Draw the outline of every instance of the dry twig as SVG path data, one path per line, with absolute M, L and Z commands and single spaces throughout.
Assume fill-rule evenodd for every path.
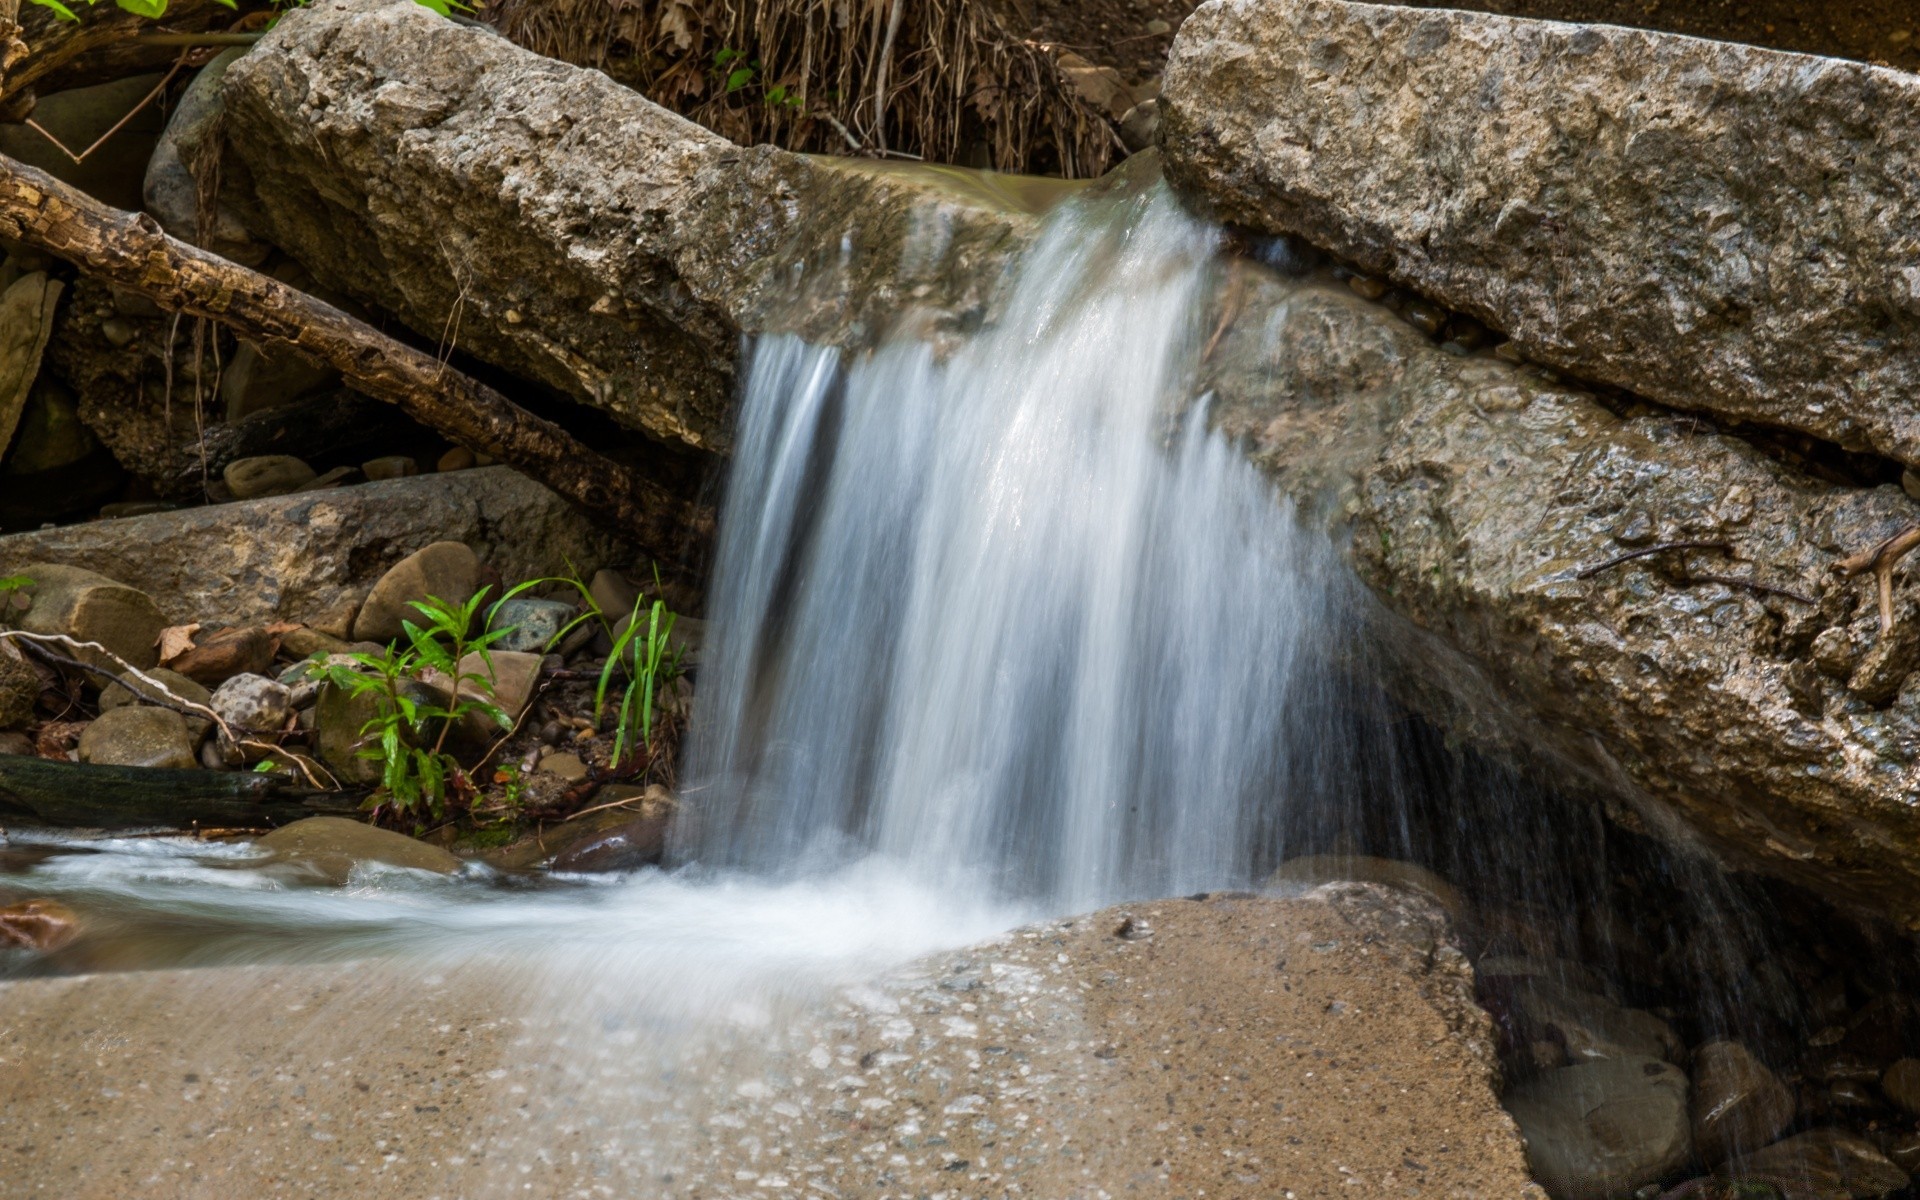
M 1912 524 L 1872 547 L 1836 562 L 1831 569 L 1844 577 L 1854 577 L 1871 569 L 1876 577 L 1881 632 L 1882 637 L 1893 629 L 1892 574 L 1895 565 L 1905 556 L 1920 546 L 1920 524 Z

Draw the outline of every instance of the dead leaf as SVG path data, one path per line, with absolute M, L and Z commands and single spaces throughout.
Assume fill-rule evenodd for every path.
M 281 622 L 275 622 L 266 627 L 266 632 L 270 635 L 277 637 L 307 627 L 299 623 Z
M 170 663 L 194 648 L 193 636 L 203 626 L 199 623 L 164 628 L 158 638 L 159 658 L 162 664 Z
M 78 741 L 81 734 L 90 722 L 83 721 L 73 722 L 49 721 L 34 732 L 36 754 L 40 757 L 58 761 L 72 761 L 71 753 Z

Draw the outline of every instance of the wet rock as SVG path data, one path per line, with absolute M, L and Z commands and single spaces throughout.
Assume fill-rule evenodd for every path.
M 193 646 L 184 653 L 170 660 L 168 666 L 180 674 L 210 686 L 216 686 L 233 677 L 246 674 L 257 675 L 267 671 L 279 647 L 278 639 L 264 628 L 255 625 L 227 628 L 196 636 Z
M 543 654 L 559 635 L 561 631 L 579 615 L 578 606 L 567 602 L 527 597 L 516 597 L 500 604 L 489 626 L 490 631 L 510 631 L 494 644 L 499 650 Z
M 314 716 L 315 749 L 319 758 L 343 783 L 367 785 L 379 783 L 383 769 L 378 759 L 363 757 L 360 752 L 365 744 L 363 728 L 381 714 L 379 698 L 373 692 L 356 694 L 338 685 L 326 684 L 320 687 L 315 701 Z
M 1167 172 L 1178 189 L 1215 216 L 1264 232 L 1296 234 L 1511 335 L 1534 360 L 1673 405 L 1790 428 L 1851 448 L 1920 464 L 1920 433 L 1905 399 L 1920 389 L 1920 273 L 1908 248 L 1920 234 L 1920 76 L 1874 66 L 1643 30 L 1319 0 L 1309 4 L 1204 6 L 1182 28 L 1171 51 L 1162 98 Z
M 1457 925 L 1470 913 L 1465 899 L 1451 884 L 1433 872 L 1417 865 L 1396 860 L 1356 855 L 1314 855 L 1294 858 L 1283 863 L 1267 881 L 1268 888 L 1295 890 L 1333 882 L 1352 881 L 1412 889 L 1430 896 L 1440 904 Z
M 1524 1040 L 1554 1042 L 1564 1047 L 1568 1061 L 1574 1063 L 1594 1060 L 1648 1058 L 1671 1060 L 1677 1056 L 1679 1042 L 1667 1024 L 1649 1012 L 1620 1007 L 1604 995 L 1582 992 L 1540 977 L 1524 980 L 1514 989 L 1511 1008 Z
M 1699 1047 L 1693 1057 L 1691 1119 L 1695 1149 L 1701 1161 L 1713 1166 L 1733 1156 L 1749 1154 L 1773 1141 L 1793 1119 L 1795 1106 L 1793 1094 L 1778 1077 L 1739 1042 L 1719 1041 Z
M 0 289 L 0 455 L 10 446 L 25 409 L 52 331 L 57 304 L 64 285 L 39 271 L 21 277 Z
M 241 739 L 271 744 L 286 726 L 294 707 L 291 688 L 257 674 L 243 673 L 226 679 L 212 695 L 211 706 Z M 256 761 L 267 756 L 270 751 L 260 748 L 249 748 L 227 742 L 222 734 L 222 751 L 230 763 Z
M 386 643 L 403 635 L 402 621 L 420 622 L 421 616 L 411 604 L 431 598 L 458 605 L 470 599 L 479 586 L 480 562 L 472 549 L 460 542 L 438 541 L 397 562 L 372 588 L 353 623 L 353 639 Z
M 372 864 L 447 874 L 460 870 L 460 859 L 441 847 L 349 819 L 334 817 L 314 817 L 292 823 L 261 837 L 255 845 L 271 852 L 277 861 L 296 864 L 332 883 L 345 884 L 356 866 Z
M 1884 1095 L 1897 1106 L 1909 1114 L 1920 1116 L 1920 1059 L 1904 1058 L 1889 1065 L 1880 1081 L 1880 1088 Z
M 343 489 L 169 512 L 0 537 L 0 565 L 53 559 L 110 573 L 153 595 L 172 623 L 253 624 L 300 622 L 342 638 L 348 637 L 353 608 L 386 568 L 411 551 L 447 537 L 469 542 L 506 576 L 516 580 L 564 573 L 570 560 L 584 570 L 597 563 L 629 560 L 632 550 L 596 528 L 552 492 L 505 468 L 497 467 Z
M 588 767 L 578 755 L 568 752 L 551 752 L 544 755 L 539 762 L 539 770 L 543 773 L 555 776 L 569 783 L 577 782 L 586 778 L 588 773 Z
M 658 864 L 664 855 L 667 837 L 676 803 L 666 789 L 656 784 L 643 789 L 626 785 L 609 785 L 594 793 L 589 806 L 628 800 L 631 806 L 592 815 L 613 818 L 596 824 L 594 830 L 575 837 L 554 854 L 551 870 L 564 873 L 598 873 L 631 871 Z
M 110 765 L 157 768 L 191 768 L 198 765 L 194 739 L 183 716 L 171 710 L 143 705 L 125 705 L 103 713 L 82 732 L 77 751 L 79 762 Z
M 285 455 L 273 455 L 238 459 L 228 464 L 221 477 L 236 500 L 248 500 L 294 493 L 317 477 L 314 469 L 298 458 Z
M 42 953 L 55 951 L 71 943 L 80 933 L 80 924 L 77 915 L 63 903 L 49 899 L 34 899 L 0 907 L 0 947 L 18 947 Z
M 1727 1174 L 1734 1179 L 1749 1178 L 1776 1186 L 1783 1200 L 1876 1200 L 1908 1186 L 1909 1176 L 1865 1138 L 1836 1129 L 1815 1129 L 1767 1147 L 1735 1165 Z
M 43 686 L 40 676 L 13 641 L 0 642 L 0 729 L 19 729 L 31 721 Z
M 201 188 L 192 166 L 210 152 L 218 153 L 217 137 L 223 114 L 221 88 L 227 68 L 246 51 L 242 46 L 219 53 L 201 69 L 174 105 L 173 112 L 148 161 L 142 188 L 145 207 L 172 236 L 244 265 L 257 266 L 265 259 L 270 248 L 252 238 L 231 209 L 218 203 L 202 222 Z
M 35 581 L 26 591 L 31 597 L 31 606 L 20 620 L 20 627 L 33 633 L 62 635 L 79 641 L 96 643 L 140 670 L 157 665 L 157 637 L 166 623 L 151 596 L 84 568 L 29 561 L 12 571 Z M 93 650 L 73 651 L 75 656 L 104 667 L 115 667 L 110 658 Z
M 1551 1070 L 1519 1086 L 1510 1094 L 1507 1105 L 1526 1140 L 1528 1160 L 1535 1176 L 1559 1200 L 1616 1200 L 1685 1166 L 1691 1153 L 1687 1107 L 1688 1079 L 1678 1068 L 1657 1059 L 1641 1057 L 1598 1061 Z
M 1156 145 L 1161 124 L 1158 98 L 1149 98 L 1133 106 L 1120 119 L 1121 140 L 1128 150 L 1135 152 L 1146 150 Z

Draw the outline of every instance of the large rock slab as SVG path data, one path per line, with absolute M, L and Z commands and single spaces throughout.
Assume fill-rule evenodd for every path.
M 240 625 L 288 621 L 345 631 L 355 608 L 388 567 L 429 544 L 449 539 L 466 542 L 511 583 L 566 572 L 569 562 L 590 573 L 597 564 L 628 562 L 633 553 L 541 485 L 499 466 L 76 525 L 0 537 L 0 573 L 28 562 L 52 562 L 98 570 L 147 593 L 171 622 Z
M 1666 403 L 1798 430 L 1849 448 L 1920 462 L 1920 75 L 1880 67 L 1645 31 L 1322 0 L 1213 0 L 1184 24 L 1171 54 L 1162 100 L 1167 171 L 1178 188 L 1208 212 L 1258 230 L 1294 233 L 1511 334 L 1535 359 Z
M 1904 636 L 1881 637 L 1872 585 L 1831 575 L 1832 561 L 1920 518 L 1920 506 L 1892 485 L 1866 489 L 1822 481 L 1776 460 L 1760 447 L 1667 412 L 1609 408 L 1592 394 L 1488 354 L 1459 358 L 1325 275 L 1293 280 L 1241 263 L 1241 311 L 1210 360 L 1202 385 L 1218 394 L 1210 415 L 1287 492 L 1329 519 L 1387 616 L 1373 632 L 1407 698 L 1474 739 L 1512 757 L 1545 756 L 1560 784 L 1590 787 L 1628 825 L 1667 837 L 1701 835 L 1735 864 L 1785 877 L 1880 916 L 1920 924 L 1920 655 L 1888 655 Z M 1624 558 L 1675 541 L 1724 543 L 1728 551 L 1669 551 Z M 1911 615 L 1920 585 L 1904 575 L 1895 582 L 1895 606 Z
M 257 232 L 299 258 L 323 284 L 393 312 L 419 332 L 573 396 L 663 440 L 716 451 L 730 444 L 732 380 L 740 333 L 774 324 L 826 341 L 860 343 L 913 307 L 957 325 L 977 319 L 1005 265 L 1005 245 L 1029 231 L 980 190 L 929 182 L 943 177 L 739 147 L 592 71 L 545 59 L 484 30 L 445 21 L 415 5 L 373 0 L 332 0 L 293 12 L 227 72 L 224 89 L 233 200 Z M 796 283 L 810 305 L 790 304 Z
M 153 1192 L 191 1197 L 262 1193 L 292 1177 L 307 1197 L 386 1197 L 607 1194 L 659 1197 L 1006 1195 L 1060 1197 L 1142 1193 L 1284 1196 L 1544 1196 L 1528 1179 L 1519 1137 L 1495 1097 L 1488 1019 L 1471 1002 L 1471 978 L 1435 907 L 1350 884 L 1291 901 L 1238 898 L 1161 901 L 1020 930 L 964 951 L 933 955 L 878 982 L 820 988 L 818 967 L 775 952 L 754 978 L 705 982 L 670 953 L 637 961 L 588 927 L 544 940 L 547 958 L 218 968 L 34 980 L 0 985 L 9 1020 L 0 1031 L 0 1168 L 20 1194 L 113 1192 L 129 1172 Z

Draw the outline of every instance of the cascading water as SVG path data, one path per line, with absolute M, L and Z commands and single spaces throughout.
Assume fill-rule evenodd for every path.
M 869 851 L 909 862 L 915 875 L 955 886 L 977 878 L 1055 910 L 1247 881 L 1283 774 L 1295 663 L 1318 623 L 1321 588 L 1268 485 L 1194 414 L 1162 448 L 1175 403 L 1189 398 L 1216 238 L 1158 191 L 1086 201 L 1055 218 L 1026 260 L 1000 323 L 943 360 L 910 333 L 853 362 L 786 336 L 766 339 L 752 353 L 709 613 L 720 638 L 701 679 L 691 770 L 702 828 L 685 852 L 702 861 L 792 872 Z

